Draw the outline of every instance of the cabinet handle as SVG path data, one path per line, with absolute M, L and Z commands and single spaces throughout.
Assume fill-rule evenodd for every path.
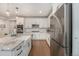
M 28 41 L 28 46 L 29 48 L 30 44 Z
M 22 53 L 22 49 L 21 52 L 16 56 L 18 56 Z
M 21 46 L 17 49 L 18 51 L 21 47 Z

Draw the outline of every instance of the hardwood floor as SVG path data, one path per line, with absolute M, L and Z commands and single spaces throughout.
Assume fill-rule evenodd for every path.
M 32 41 L 32 45 L 33 45 L 29 55 L 32 56 L 50 56 L 50 48 L 45 40 L 34 40 Z

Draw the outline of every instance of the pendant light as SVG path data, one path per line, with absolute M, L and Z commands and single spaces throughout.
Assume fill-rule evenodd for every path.
M 17 17 L 18 11 L 18 9 L 20 8 L 16 7 L 16 20 L 18 20 L 18 15 Z
M 16 15 L 18 13 L 18 9 L 20 8 L 16 7 Z
M 9 16 L 10 16 L 9 7 L 8 9 L 9 5 L 7 2 L 7 6 L 6 15 Z

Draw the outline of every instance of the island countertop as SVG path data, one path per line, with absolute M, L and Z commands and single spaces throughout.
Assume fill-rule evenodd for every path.
M 1 51 L 8 50 L 12 50 L 13 49 L 21 43 L 24 41 L 22 40 L 16 40 L 15 38 L 9 37 L 3 37 L 5 38 L 0 38 L 0 49 Z
M 0 51 L 3 50 L 12 50 L 13 49 L 21 43 L 24 42 L 24 38 L 26 40 L 31 36 L 29 35 L 22 35 L 20 36 L 11 37 L 9 36 L 1 38 L 0 39 Z

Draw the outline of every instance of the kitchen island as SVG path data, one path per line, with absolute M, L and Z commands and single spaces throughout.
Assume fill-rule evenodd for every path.
M 23 35 L 19 36 L 15 36 L 13 37 L 9 36 L 1 38 L 0 39 L 0 56 L 24 56 L 29 55 L 29 53 L 31 49 L 31 35 Z

